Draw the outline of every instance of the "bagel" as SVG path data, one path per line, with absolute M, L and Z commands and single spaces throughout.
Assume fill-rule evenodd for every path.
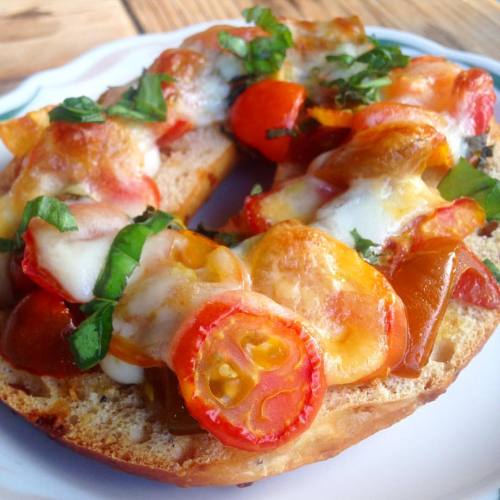
M 451 300 L 445 312 L 429 360 L 417 377 L 409 378 L 392 374 L 349 384 L 331 385 L 327 390 L 317 414 L 308 429 L 284 444 L 271 450 L 249 451 L 225 445 L 210 433 L 172 435 L 158 410 L 147 384 L 120 384 L 98 369 L 75 376 L 61 378 L 32 374 L 16 368 L 0 356 L 0 400 L 18 414 L 53 438 L 75 450 L 127 472 L 182 486 L 212 486 L 245 484 L 295 469 L 306 464 L 330 458 L 374 433 L 395 423 L 444 392 L 468 363 L 480 350 L 498 325 L 500 310 L 483 308 Z M 237 161 L 235 142 L 220 131 L 220 122 L 195 128 L 169 144 L 161 154 L 161 164 L 154 178 L 160 193 L 159 208 L 190 218 Z M 480 259 L 489 259 L 499 266 L 500 229 L 496 229 L 487 237 L 472 233 L 465 242 Z M 292 22 L 295 32 L 301 34 L 301 44 L 317 49 L 310 34 L 314 24 Z M 15 160 L 0 176 L 0 192 L 6 193 L 15 181 L 17 165 Z M 493 178 L 500 178 L 500 147 L 495 147 L 484 168 Z M 489 128 L 488 144 L 500 145 L 500 126 L 492 121 Z M 0 311 L 0 332 L 5 329 L 10 310 Z M 356 21 L 353 35 L 364 41 Z M 198 43 L 196 38 L 188 41 L 186 46 Z M 334 42 L 344 42 L 342 37 Z

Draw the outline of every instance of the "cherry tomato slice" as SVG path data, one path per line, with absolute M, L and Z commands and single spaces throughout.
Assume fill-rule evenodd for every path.
M 457 77 L 455 81 L 452 93 L 452 105 L 451 114 L 464 124 L 466 132 L 472 135 L 479 135 L 486 132 L 494 112 L 496 97 L 493 80 L 490 74 L 483 70 L 478 68 L 470 68 L 472 69 L 462 71 Z
M 330 152 L 322 155 L 312 162 L 309 168 L 309 173 L 324 180 L 337 187 L 344 187 L 354 179 L 387 176 L 396 178 L 411 174 L 421 174 L 426 168 L 440 166 L 451 161 L 451 157 L 445 137 L 429 125 L 409 122 L 384 123 L 375 127 L 359 131 L 353 136 L 349 142 Z
M 270 191 L 256 195 L 251 195 L 246 198 L 242 212 L 239 216 L 240 228 L 247 235 L 254 235 L 265 231 L 272 226 L 284 220 L 296 219 L 304 223 L 310 223 L 318 209 L 336 194 L 334 189 L 327 183 L 317 178 L 310 176 L 303 176 L 284 183 Z
M 453 292 L 453 298 L 457 299 L 465 303 L 489 309 L 498 309 L 500 306 L 500 286 L 490 271 L 464 244 L 460 248 L 458 255 L 457 273 L 459 277 Z
M 258 294 L 248 292 L 222 295 L 207 302 L 178 332 L 172 356 L 174 370 L 178 377 L 181 391 L 191 415 L 207 430 L 228 446 L 251 451 L 271 450 L 291 440 L 309 427 L 318 411 L 325 392 L 325 382 L 320 351 L 304 325 L 267 298 Z
M 457 254 L 461 243 L 455 240 L 442 238 L 427 240 L 417 251 L 411 253 L 400 263 L 390 280 L 392 285 L 406 307 L 410 337 L 410 341 L 403 361 L 396 370 L 396 374 L 412 377 L 418 376 L 422 368 L 427 362 L 432 351 L 436 336 L 452 292 L 456 274 L 457 264 Z
M 230 111 L 229 118 L 231 128 L 236 137 L 245 145 L 255 148 L 267 158 L 276 162 L 284 161 L 288 158 L 291 142 L 291 136 L 286 136 L 267 138 L 268 131 L 274 129 L 293 129 L 306 95 L 305 88 L 299 84 L 274 80 L 264 80 L 248 87 L 236 100 Z
M 9 266 L 8 271 L 13 293 L 16 297 L 20 298 L 35 290 L 37 286 L 33 280 L 23 271 L 22 267 L 23 253 L 12 253 L 9 259 Z
M 246 258 L 251 271 L 254 289 L 306 318 L 316 327 L 314 333 L 323 350 L 325 363 L 325 372 L 328 385 L 350 384 L 370 379 L 374 376 L 385 376 L 390 368 L 399 363 L 406 348 L 407 327 L 403 304 L 382 274 L 359 257 L 357 252 L 336 240 L 321 230 L 289 221 L 277 224 L 265 233 L 250 249 Z
M 433 238 L 450 238 L 462 240 L 477 229 L 483 226 L 486 221 L 484 211 L 476 201 L 468 198 L 463 198 L 454 201 L 450 204 L 446 206 L 438 208 L 431 213 L 418 219 L 413 237 L 413 248 L 417 247 L 423 242 Z
M 42 290 L 37 290 L 28 295 L 18 303 L 9 316 L 5 329 L 0 335 L 0 348 L 2 355 L 16 367 L 38 375 L 48 375 L 58 377 L 72 376 L 81 373 L 75 363 L 70 348 L 68 337 L 75 329 L 75 324 L 72 312 L 61 298 Z

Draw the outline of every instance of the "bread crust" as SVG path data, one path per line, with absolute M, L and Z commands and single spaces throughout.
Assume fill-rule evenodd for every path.
M 90 373 L 74 379 L 60 380 L 49 377 L 36 377 L 14 369 L 0 358 L 0 399 L 16 412 L 54 438 L 74 449 L 125 471 L 182 486 L 229 485 L 250 482 L 291 470 L 309 463 L 329 458 L 377 431 L 387 427 L 415 411 L 418 407 L 442 394 L 485 343 L 495 329 L 500 319 L 500 312 L 467 306 L 451 301 L 441 326 L 431 359 L 417 379 L 406 379 L 393 376 L 367 384 L 330 388 L 320 411 L 311 428 L 293 441 L 274 451 L 265 453 L 247 452 L 226 447 L 210 435 L 172 436 L 146 403 L 141 387 L 117 385 L 102 373 Z M 499 229 L 489 238 L 472 235 L 467 242 L 481 258 L 489 257 L 498 265 Z M 488 169 L 499 178 L 500 151 L 496 152 Z M 491 136 L 496 144 L 500 144 L 500 126 L 493 124 Z M 6 313 L 0 321 L 5 321 Z

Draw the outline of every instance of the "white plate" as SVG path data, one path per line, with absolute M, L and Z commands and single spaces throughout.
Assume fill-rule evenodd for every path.
M 474 498 L 481 499 L 498 499 L 500 482 L 500 337 L 497 333 L 464 371 L 446 394 L 396 425 L 378 433 L 330 460 L 262 481 L 244 489 L 228 488 L 184 490 L 125 474 L 78 455 L 54 442 L 0 405 L 0 498 L 33 499 L 156 499 L 251 500 L 263 498 L 294 500 L 308 497 L 319 499 L 405 500 Z M 205 23 L 170 33 L 139 36 L 114 42 L 95 49 L 63 67 L 35 74 L 12 92 L 0 98 L 0 116 L 13 115 L 73 96 L 85 94 L 95 98 L 110 85 L 117 85 L 132 79 L 166 47 L 178 45 L 184 37 L 216 23 Z M 491 72 L 500 88 L 500 63 L 482 56 L 451 50 L 418 36 L 389 29 L 373 27 L 367 30 L 381 39 L 394 41 L 402 45 L 408 54 L 428 53 L 443 55 L 464 65 L 478 65 Z M 196 219 L 217 223 L 239 203 L 232 193 L 242 190 L 247 192 L 258 174 L 240 171 L 231 176 L 219 189 L 229 195 L 234 202 L 223 211 L 220 203 L 210 202 Z M 4 149 L 0 154 L 0 165 L 6 164 L 8 157 Z

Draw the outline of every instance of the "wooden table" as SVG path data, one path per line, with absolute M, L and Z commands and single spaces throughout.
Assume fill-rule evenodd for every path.
M 245 0 L 0 0 L 0 93 L 7 91 L 24 78 L 34 72 L 63 64 L 88 49 L 111 40 L 141 33 L 166 31 L 206 20 L 238 17 L 242 9 L 252 3 Z M 366 24 L 386 26 L 414 32 L 455 48 L 481 53 L 498 58 L 500 51 L 500 4 L 494 0 L 260 0 L 259 4 L 271 6 L 278 15 L 312 19 L 325 19 L 336 16 L 358 14 Z

